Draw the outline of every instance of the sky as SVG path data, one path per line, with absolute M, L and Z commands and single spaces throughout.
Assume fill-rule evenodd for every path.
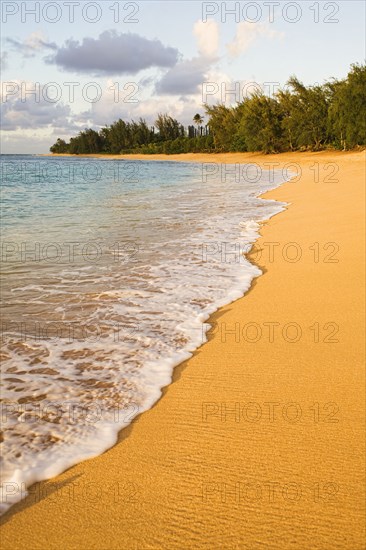
M 203 102 L 233 104 L 258 88 L 269 94 L 284 86 L 290 76 L 295 75 L 307 85 L 320 84 L 331 78 L 342 79 L 348 74 L 351 63 L 365 63 L 365 4 L 364 0 L 318 1 L 307 0 L 297 1 L 200 2 L 196 0 L 176 1 L 107 1 L 68 0 L 28 2 L 2 0 L 1 5 L 1 63 L 2 73 L 1 96 L 2 153 L 46 153 L 58 137 L 68 139 L 86 127 L 99 128 L 121 118 L 127 120 L 144 118 L 152 125 L 158 113 L 168 113 L 187 126 L 197 112 L 204 115 Z

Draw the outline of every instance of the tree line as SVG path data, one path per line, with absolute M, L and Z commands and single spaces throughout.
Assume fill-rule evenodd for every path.
M 285 89 L 279 90 L 272 98 L 258 91 L 230 108 L 221 103 L 212 106 L 203 105 L 208 121 L 204 125 L 204 117 L 197 113 L 193 118 L 194 125 L 185 127 L 168 114 L 159 114 L 153 126 L 149 127 L 145 120 L 126 122 L 121 119 L 97 131 L 89 128 L 80 132 L 67 143 L 60 138 L 49 150 L 53 153 L 86 154 L 90 153 L 119 154 L 135 153 L 152 154 L 160 153 L 171 154 L 193 152 L 229 152 L 233 151 L 273 153 L 302 150 L 317 151 L 328 147 L 346 150 L 366 145 L 366 65 L 353 64 L 347 78 L 340 80 L 331 80 L 322 85 L 306 86 L 295 77 L 290 78 Z

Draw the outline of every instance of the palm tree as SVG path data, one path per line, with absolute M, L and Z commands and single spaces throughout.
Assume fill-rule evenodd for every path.
M 194 124 L 195 123 L 197 126 L 197 128 L 200 128 L 200 132 L 202 136 L 202 128 L 203 120 L 204 120 L 202 116 L 198 113 L 193 117 Z M 200 127 L 201 125 L 201 128 Z
M 198 126 L 203 124 L 203 117 L 199 114 L 197 113 L 193 118 L 194 123 Z

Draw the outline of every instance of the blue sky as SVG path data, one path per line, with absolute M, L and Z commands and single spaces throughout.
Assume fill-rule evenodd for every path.
M 128 119 L 143 117 L 152 124 L 158 112 L 167 112 L 185 124 L 189 123 L 196 112 L 202 112 L 203 91 L 212 91 L 206 98 L 210 102 L 222 101 L 232 102 L 241 97 L 253 82 L 269 91 L 285 84 L 289 76 L 294 74 L 306 84 L 322 83 L 325 79 L 345 77 L 352 62 L 363 63 L 365 58 L 365 5 L 364 1 L 234 2 L 165 1 L 123 2 L 114 1 L 90 2 L 82 0 L 69 3 L 61 1 L 55 2 L 2 2 L 2 29 L 1 52 L 3 73 L 2 95 L 2 153 L 45 153 L 58 136 L 68 138 L 86 126 L 97 128 L 120 117 Z M 234 89 L 234 85 L 238 95 L 223 95 L 223 91 Z M 37 10 L 38 3 L 39 21 L 28 10 Z M 36 89 L 40 97 L 27 93 L 31 88 Z M 74 21 L 70 20 L 70 7 L 74 8 Z M 74 98 L 70 100 L 73 86 Z

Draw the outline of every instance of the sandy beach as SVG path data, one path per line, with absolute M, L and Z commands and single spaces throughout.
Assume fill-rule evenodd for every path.
M 364 491 L 365 453 L 364 291 L 364 220 L 365 152 L 318 152 L 271 155 L 236 153 L 213 155 L 144 156 L 130 155 L 122 158 L 219 163 L 256 163 L 264 168 L 284 169 L 297 173 L 297 177 L 263 196 L 289 203 L 288 209 L 262 225 L 261 236 L 249 258 L 264 271 L 244 297 L 218 311 L 210 320 L 212 327 L 208 342 L 199 348 L 191 359 L 178 366 L 160 401 L 120 433 L 118 444 L 100 456 L 77 465 L 56 478 L 33 486 L 28 497 L 13 507 L 2 519 L 1 540 L 3 549 L 96 549 L 100 550 L 201 549 L 362 550 L 365 546 L 365 495 Z

